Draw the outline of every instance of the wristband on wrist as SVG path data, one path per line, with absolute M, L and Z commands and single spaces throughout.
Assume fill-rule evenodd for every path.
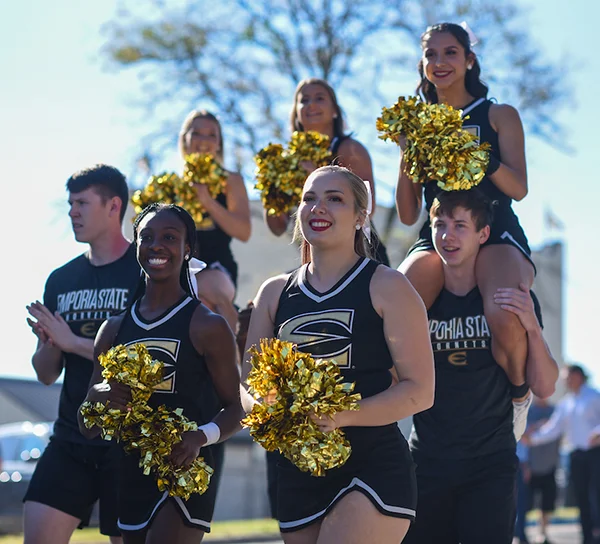
M 213 422 L 208 423 L 198 427 L 198 430 L 203 432 L 205 435 L 207 440 L 205 446 L 208 446 L 214 444 L 219 440 L 221 432 L 219 426 Z
M 499 168 L 501 164 L 501 162 L 494 156 L 490 154 L 489 156 L 489 160 L 488 165 L 486 171 L 486 176 L 490 176 L 496 172 Z

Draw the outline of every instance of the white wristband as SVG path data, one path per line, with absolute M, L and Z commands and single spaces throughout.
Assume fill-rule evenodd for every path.
M 213 422 L 208 423 L 198 427 L 198 430 L 203 432 L 205 435 L 207 440 L 205 446 L 208 446 L 216 443 L 219 439 L 221 434 L 219 426 Z

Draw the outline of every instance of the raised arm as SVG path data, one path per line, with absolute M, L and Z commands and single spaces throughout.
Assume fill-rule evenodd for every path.
M 205 207 L 210 215 L 223 231 L 232 237 L 244 242 L 249 240 L 251 233 L 251 221 L 249 201 L 247 191 L 242 178 L 238 173 L 230 173 L 227 182 L 227 207 L 225 207 L 216 200 L 211 198 L 206 187 L 201 184 L 197 184 L 197 192 L 199 200 Z
M 405 142 L 401 142 L 400 147 L 400 159 L 398 179 L 395 196 L 397 212 L 401 222 L 406 225 L 412 225 L 416 223 L 420 216 L 422 204 L 422 196 L 423 192 L 422 185 L 413 183 L 405 172 L 406 164 L 404 160 L 404 154 Z
M 524 133 L 520 117 L 516 109 L 508 105 L 492 105 L 489 115 L 492 126 L 498 133 L 499 145 L 501 156 L 501 163 L 499 168 L 489 176 L 493 183 L 505 194 L 515 200 L 520 201 L 528 194 L 527 171 L 526 167 Z

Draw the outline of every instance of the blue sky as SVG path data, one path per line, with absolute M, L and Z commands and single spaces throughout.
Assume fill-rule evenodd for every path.
M 106 70 L 99 53 L 102 42 L 100 26 L 115 14 L 116 0 L 96 2 L 29 0 L 2 4 L 0 21 L 1 127 L 2 170 L 5 178 L 4 208 L 0 218 L 4 235 L 2 276 L 3 282 L 3 331 L 4 347 L 0 361 L 0 375 L 34 377 L 29 361 L 36 342 L 25 323 L 25 304 L 42 296 L 44 282 L 50 271 L 83 251 L 83 247 L 73 241 L 66 212 L 64 182 L 73 171 L 100 162 L 112 163 L 130 175 L 140 140 L 148 124 L 141 110 L 131 107 L 138 86 L 132 73 Z M 596 279 L 598 203 L 597 130 L 600 119 L 596 96 L 600 70 L 600 57 L 596 55 L 595 28 L 600 16 L 600 4 L 571 0 L 567 9 L 557 0 L 538 2 L 521 0 L 521 5 L 529 9 L 530 31 L 549 59 L 563 59 L 573 80 L 574 100 L 563 108 L 560 117 L 566 129 L 568 145 L 576 150 L 569 155 L 531 137 L 527 141 L 530 193 L 524 201 L 514 206 L 534 248 L 548 240 L 543 230 L 543 211 L 548 206 L 567 225 L 562 237 L 566 243 L 565 338 L 565 359 L 579 361 L 600 377 L 600 361 L 597 357 L 593 337 L 600 325 L 596 304 L 600 302 L 600 288 Z M 354 127 L 360 139 L 369 140 L 365 132 L 373 128 Z M 412 82 L 395 94 L 410 94 Z M 376 172 L 394 171 L 376 163 Z M 386 202 L 391 196 L 380 190 L 380 198 Z

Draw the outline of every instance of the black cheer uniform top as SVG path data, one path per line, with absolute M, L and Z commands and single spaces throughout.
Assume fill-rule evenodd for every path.
M 509 233 L 516 240 L 526 253 L 530 254 L 527 240 L 516 215 L 512 208 L 512 199 L 496 186 L 490 178 L 486 176 L 477 187 L 492 201 L 496 203 L 494 210 L 494 218 L 491 239 L 495 239 L 498 232 L 498 238 L 505 232 Z M 491 125 L 489 119 L 489 111 L 493 101 L 486 99 L 480 98 L 475 100 L 463 109 L 463 115 L 464 119 L 463 128 L 476 136 L 479 143 L 488 142 L 491 146 L 489 151 L 491 155 L 502 161 L 499 145 L 498 134 Z M 427 212 L 429 212 L 435 198 L 441 190 L 434 181 L 424 184 L 424 198 Z M 420 232 L 420 238 L 431 239 L 431 225 L 428 213 L 427 218 Z
M 140 268 L 136 258 L 135 249 L 133 243 L 121 258 L 109 264 L 98 266 L 91 264 L 87 254 L 82 254 L 68 263 L 52 272 L 46 283 L 43 300 L 49 311 L 53 313 L 58 311 L 76 336 L 93 340 L 101 324 L 111 316 L 126 309 L 129 299 L 133 296 L 140 279 Z M 77 411 L 86 397 L 93 368 L 93 361 L 73 353 L 63 353 L 64 367 L 64 379 L 61 391 L 58 418 L 54 426 L 54 436 L 72 442 L 108 447 L 107 442 L 98 437 L 90 441 L 81 435 L 77 421 Z
M 390 370 L 394 364 L 386 342 L 383 329 L 383 320 L 373 308 L 370 295 L 370 281 L 379 263 L 362 257 L 336 285 L 325 293 L 318 293 L 306 280 L 307 264 L 291 273 L 280 297 L 275 320 L 275 337 L 297 344 L 299 350 L 319 358 L 335 359 L 346 382 L 355 382 L 355 391 L 364 398 L 375 395 L 388 388 L 392 382 Z
M 238 265 L 234 259 L 230 246 L 232 237 L 220 228 L 207 213 L 202 223 L 196 223 L 196 245 L 194 253 L 195 257 L 205 262 L 209 268 L 214 264 L 219 263 L 223 266 L 230 276 L 235 286 L 237 286 Z M 223 207 L 227 208 L 227 197 L 224 193 L 220 193 L 215 200 L 220 203 Z
M 483 300 L 477 287 L 464 296 L 457 296 L 444 289 L 429 311 L 429 328 L 435 363 L 435 398 L 433 407 L 415 415 L 413 419 L 414 427 L 410 439 L 411 450 L 429 458 L 466 459 L 516 448 L 512 422 L 513 412 L 509 381 L 505 373 L 492 356 L 490 330 L 484 314 Z
M 184 416 L 201 425 L 212 420 L 221 408 L 204 356 L 197 352 L 190 337 L 190 323 L 195 310 L 202 303 L 186 295 L 184 298 L 156 319 L 148 321 L 141 316 L 138 309 L 139 301 L 135 302 L 125 316 L 115 339 L 114 345 L 141 343 L 145 345 L 152 357 L 164 363 L 163 380 L 156 388 L 148 403 L 154 409 L 163 404 L 172 410 L 182 407 Z

